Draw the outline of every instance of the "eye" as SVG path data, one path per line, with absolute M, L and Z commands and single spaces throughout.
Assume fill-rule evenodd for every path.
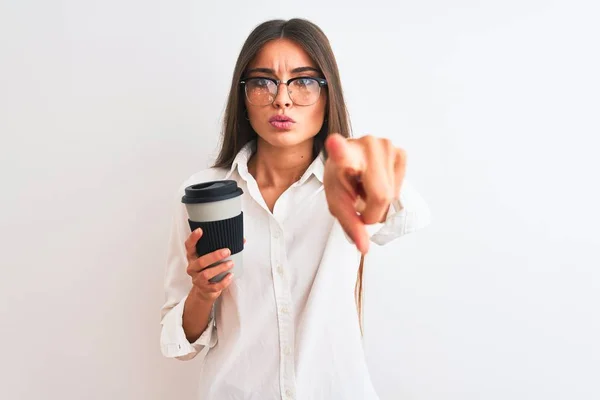
M 297 85 L 301 87 L 305 87 L 313 85 L 315 82 L 313 79 L 309 78 L 301 78 L 295 81 L 296 85 Z
M 254 84 L 255 86 L 263 88 L 268 86 L 271 82 L 270 80 L 263 78 L 259 78 L 254 80 Z

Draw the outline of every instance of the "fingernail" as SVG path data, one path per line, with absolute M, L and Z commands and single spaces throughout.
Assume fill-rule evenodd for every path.
M 230 250 L 229 249 L 226 249 L 222 250 L 221 254 L 224 256 L 228 256 L 230 254 Z
M 201 233 L 202 232 L 201 228 L 197 228 L 194 232 L 196 234 Z

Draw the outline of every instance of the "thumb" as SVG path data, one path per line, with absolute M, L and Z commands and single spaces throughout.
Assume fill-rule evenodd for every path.
M 362 158 L 360 150 L 358 149 L 356 145 L 338 133 L 334 133 L 327 136 L 325 143 L 325 147 L 329 157 L 332 161 L 342 167 L 351 169 L 359 172 L 362 168 Z

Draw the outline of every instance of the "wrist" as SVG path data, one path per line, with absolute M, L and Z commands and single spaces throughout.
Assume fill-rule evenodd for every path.
M 188 296 L 189 299 L 195 302 L 202 303 L 204 304 L 212 307 L 216 299 L 213 298 L 202 293 L 196 286 L 192 286 L 192 287 Z

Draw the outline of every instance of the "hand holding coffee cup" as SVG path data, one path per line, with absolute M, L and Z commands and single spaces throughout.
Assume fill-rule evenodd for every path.
M 242 274 L 242 253 L 244 244 L 243 231 L 243 214 L 241 210 L 241 199 L 242 191 L 234 180 L 220 180 L 196 184 L 186 187 L 182 201 L 186 206 L 189 218 L 188 220 L 192 233 L 188 239 L 190 246 L 186 243 L 186 249 L 191 246 L 188 252 L 188 261 L 197 257 L 200 261 L 190 267 L 187 273 L 201 273 L 201 278 L 195 279 L 206 279 L 210 283 L 220 282 L 227 276 L 229 270 L 239 278 Z M 202 233 L 195 237 L 194 233 L 198 234 L 197 229 L 201 229 Z M 233 264 L 222 265 L 230 261 Z M 225 256 L 223 251 L 229 252 Z
M 221 262 L 229 257 L 230 253 L 230 249 L 220 249 L 211 253 L 198 257 L 196 250 L 197 242 L 202 238 L 203 232 L 200 227 L 190 234 L 185 242 L 188 264 L 187 273 L 191 276 L 195 291 L 197 295 L 205 300 L 212 301 L 216 300 L 224 289 L 228 287 L 232 282 L 233 274 L 229 273 L 233 267 L 232 260 Z M 219 282 L 212 283 L 210 280 L 222 274 L 227 275 Z M 222 262 L 215 267 L 207 268 L 210 266 Z

